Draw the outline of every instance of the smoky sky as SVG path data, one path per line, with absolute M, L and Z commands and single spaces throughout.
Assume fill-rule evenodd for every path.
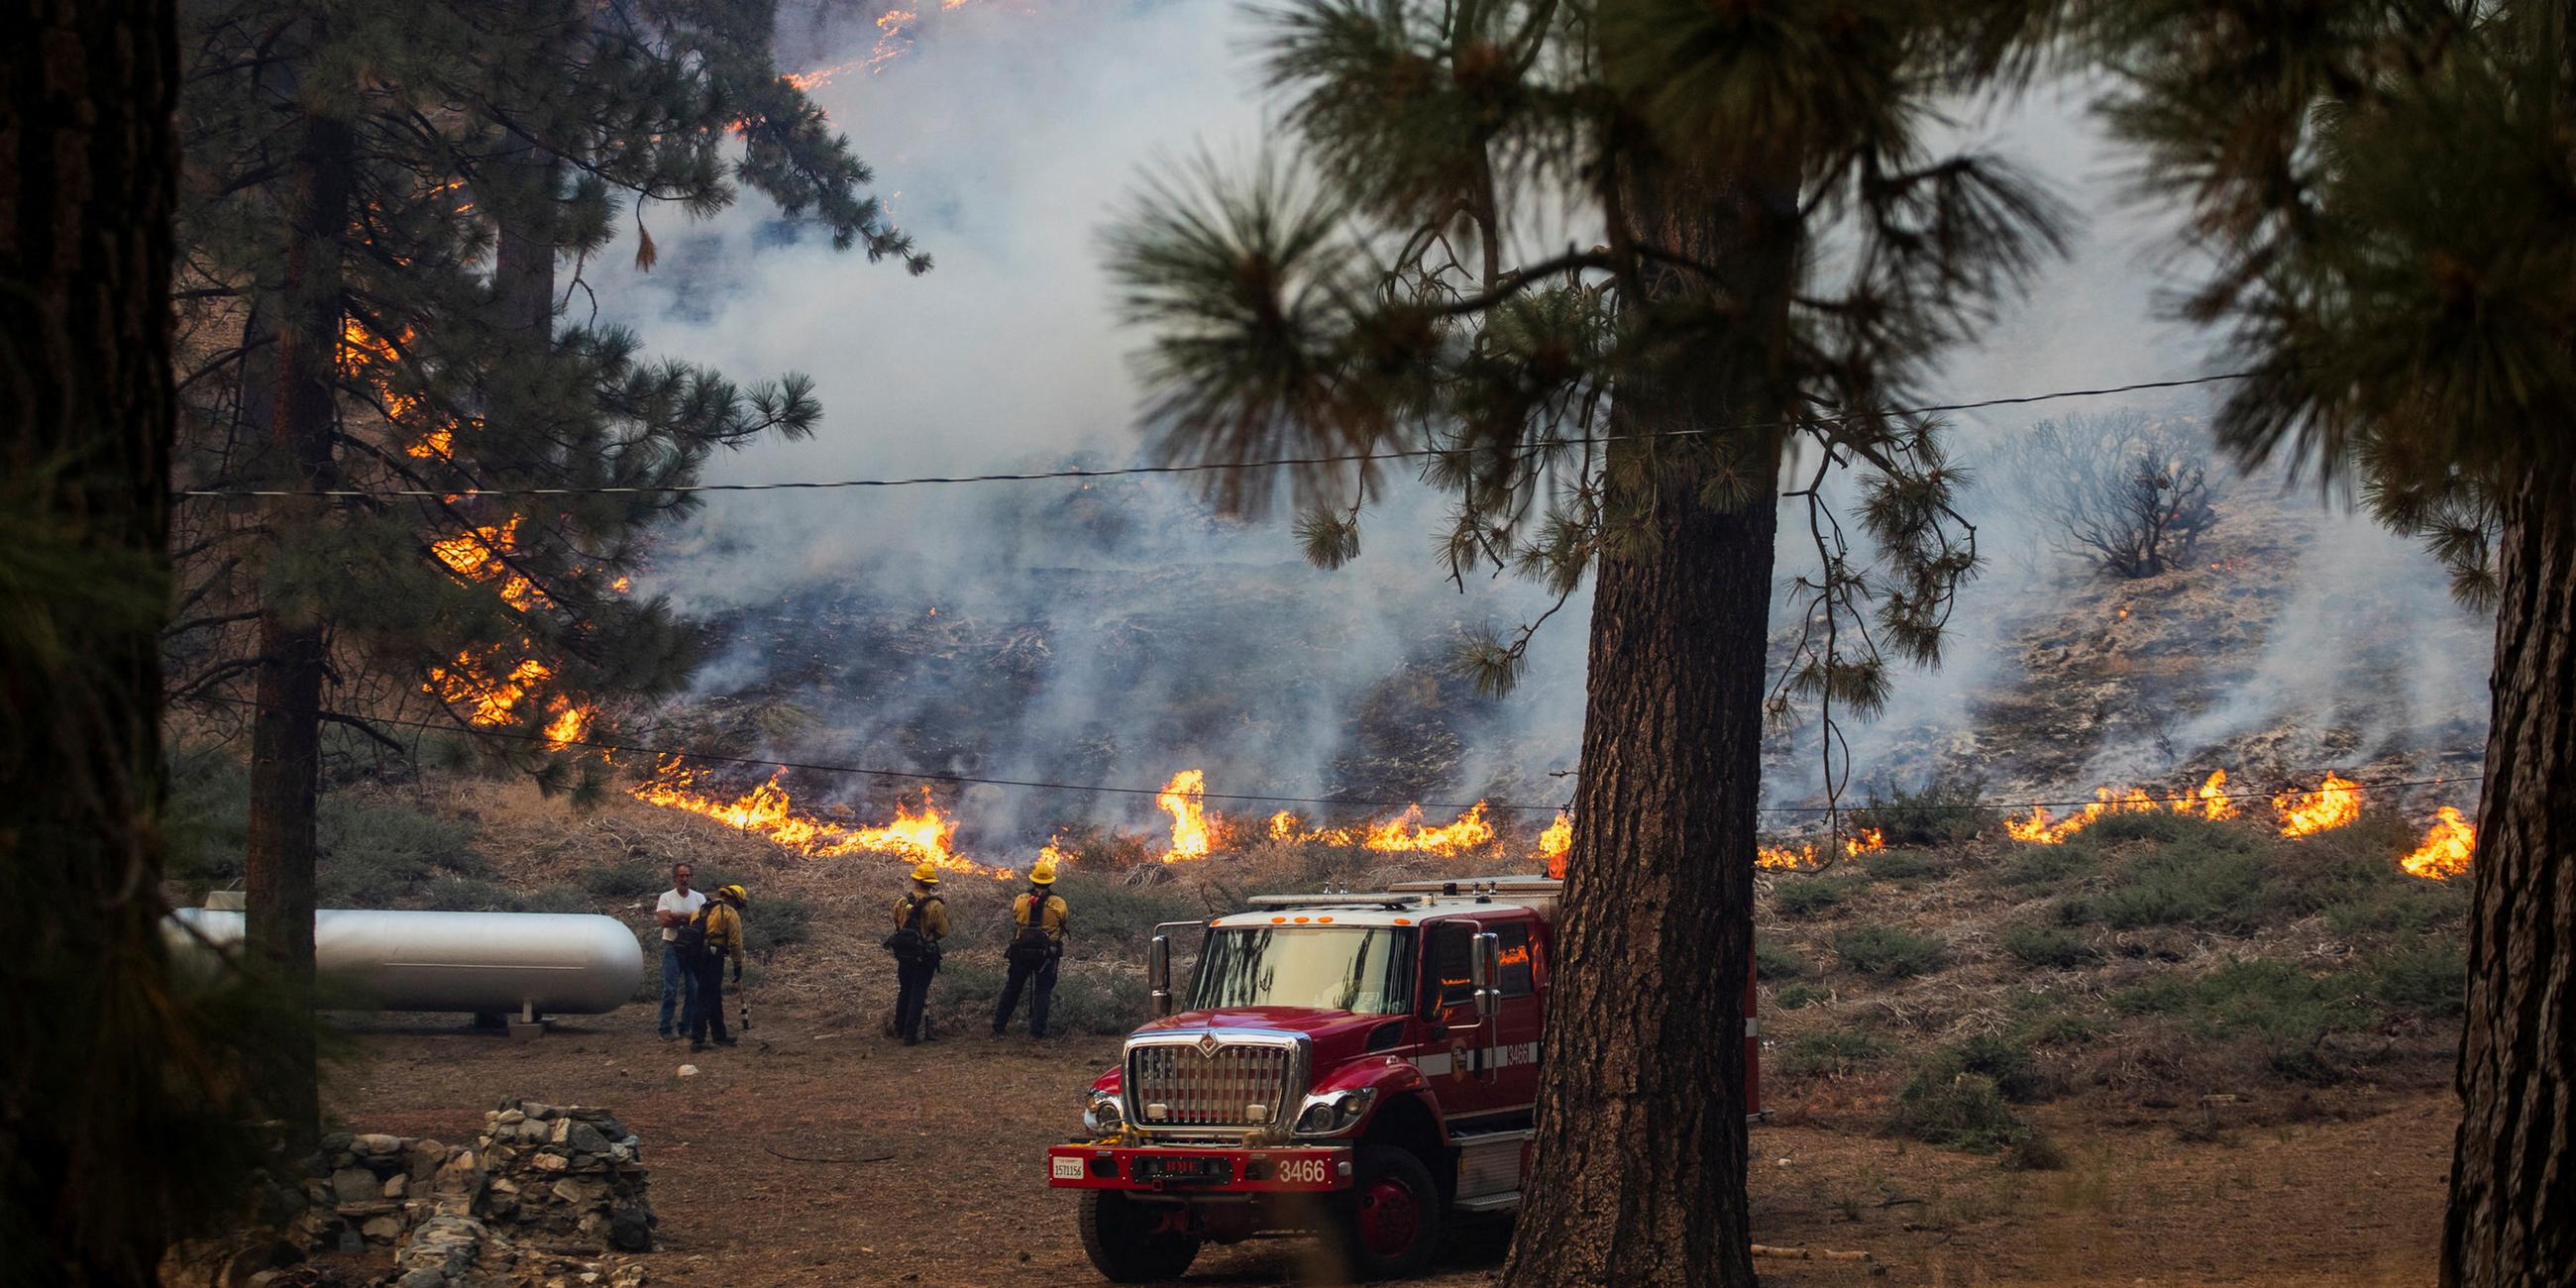
M 764 442 L 714 462 L 710 479 L 727 482 L 964 473 L 1138 460 L 1137 389 L 1125 359 L 1141 338 L 1117 327 L 1097 237 L 1149 169 L 1200 154 L 1243 160 L 1259 150 L 1267 117 L 1252 48 L 1258 19 L 1221 0 L 966 0 L 918 4 L 893 55 L 876 68 L 845 67 L 811 91 L 878 174 L 875 190 L 938 266 L 918 279 L 780 221 L 754 196 L 704 222 L 652 205 L 638 213 L 663 250 L 653 272 L 637 273 L 625 244 L 586 268 L 607 319 L 635 328 L 653 351 L 712 365 L 743 381 L 793 369 L 813 376 L 826 418 L 812 441 Z M 1391 488 L 1372 508 L 1362 559 L 1335 574 L 1303 568 L 1283 514 L 1256 525 L 1214 516 L 1184 484 L 1119 485 L 1116 539 L 1069 540 L 1050 519 L 1084 500 L 1056 482 L 719 496 L 667 545 L 648 585 L 696 613 L 727 613 L 826 590 L 1039 623 L 1055 649 L 1040 690 L 972 759 L 977 766 L 1154 780 L 1185 756 L 1211 760 L 1210 790 L 1345 787 L 1332 767 L 1349 706 L 1462 628 L 1527 621 L 1547 599 L 1513 579 L 1447 584 L 1432 555 L 1441 501 L 1418 487 Z M 2069 250 L 1980 340 L 1944 361 L 1930 391 L 1943 402 L 2196 375 L 2224 361 L 2208 337 L 2158 319 L 2158 298 L 2183 282 L 2173 214 L 2127 199 L 2134 175 L 2086 112 L 2090 86 L 2054 83 L 2003 106 L 1959 104 L 1957 136 L 2033 169 L 2082 216 Z M 1133 574 L 1137 595 L 1173 566 L 1218 571 L 1190 585 L 1254 584 L 1300 613 L 1331 615 L 1335 684 L 1301 692 L 1299 712 L 1260 710 L 1258 745 L 1226 746 L 1220 730 L 1174 748 L 1097 732 L 1135 704 L 1176 701 L 1232 652 L 1263 647 L 1278 621 L 1247 612 L 1242 636 L 1114 674 L 1064 641 L 1121 629 L 1116 604 L 1067 602 L 1062 587 L 1100 570 Z M 2286 661 L 2394 612 L 2458 622 L 2429 558 L 2361 520 L 2322 514 L 2298 570 L 2300 600 L 2247 670 L 2261 680 L 2191 718 L 2208 744 L 2263 723 L 2332 715 L 2319 683 Z M 1936 768 L 1943 722 L 1961 719 L 1980 689 L 2014 682 L 2016 606 L 2081 571 L 2051 552 L 2005 478 L 1988 478 L 1969 493 L 1991 565 L 1962 606 L 1944 668 L 1904 674 L 1886 719 L 1853 731 L 1855 767 Z M 1579 595 L 1539 638 L 1524 685 L 1475 728 L 1449 789 L 1548 788 L 1580 745 L 1586 598 Z M 880 47 L 882 5 L 819 2 L 781 18 L 781 67 L 810 70 L 861 61 Z M 2041 415 L 2126 404 L 2181 417 L 2207 414 L 2207 396 L 2182 393 L 1952 417 L 1952 442 L 1972 471 L 1992 446 Z M 897 691 L 848 700 L 816 737 L 890 752 L 883 730 L 939 695 Z M 2483 656 L 2416 656 L 2413 682 L 2449 721 L 2485 672 Z M 741 684 L 766 665 L 758 649 L 735 648 L 701 678 L 701 693 Z M 1818 786 L 1803 749 L 1776 759 L 1771 797 L 1797 800 Z M 1812 565 L 1800 522 L 1783 522 L 1782 578 Z M 2149 757 L 2107 747 L 2091 768 L 2150 774 Z M 992 801 L 995 826 L 1035 827 L 1022 805 Z M 1100 806 L 1104 819 L 1153 817 L 1125 801 Z M 1096 747 L 1081 757 L 1047 750 L 1049 738 Z M 2268 493 L 2317 509 L 2266 475 Z

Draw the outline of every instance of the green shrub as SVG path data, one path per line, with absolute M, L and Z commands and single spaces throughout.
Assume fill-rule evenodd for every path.
M 1947 955 L 1942 941 L 1891 926 L 1865 926 L 1835 935 L 1832 947 L 1845 965 L 1861 973 L 1901 978 L 1926 974 L 1942 965 Z
M 1792 1077 L 1837 1076 L 1851 1074 L 1861 1066 L 1883 1058 L 1888 1054 L 1887 1045 L 1860 1029 L 1827 1029 L 1802 1035 L 1780 1051 L 1775 1063 L 1780 1073 Z
M 1062 971 L 1051 1003 L 1049 1026 L 1052 1032 L 1122 1035 L 1130 1032 L 1148 1018 L 1150 999 L 1141 974 Z M 1027 1002 L 1021 1002 L 1023 1019 Z
M 1971 1037 L 1946 1050 L 1942 1055 L 1959 1071 L 1989 1078 L 2008 1101 L 2026 1103 L 2044 1099 L 2050 1090 L 2049 1081 L 2039 1072 L 2029 1051 L 2020 1043 L 2004 1035 L 1987 1034 Z
M 812 919 L 812 907 L 801 899 L 786 895 L 754 900 L 744 915 L 746 950 L 750 953 L 764 956 L 778 948 L 805 942 L 809 938 Z
M 2052 886 L 2067 883 L 2091 874 L 2099 864 L 2091 850 L 2059 845 L 2025 844 L 2009 855 L 1990 878 L 2000 884 L 2017 887 Z
M 1802 982 L 1789 984 L 1778 990 L 1773 999 L 1774 1005 L 1780 1009 L 1796 1010 L 1827 1000 L 1830 996 L 1829 991 L 1821 986 Z
M 2322 909 L 2330 926 L 2343 935 L 2373 932 L 2420 932 L 2457 927 L 2464 922 L 2469 906 L 2470 884 L 2461 880 L 2430 881 L 2400 874 L 2400 882 L 2348 891 Z
M 2089 847 L 2136 841 L 2174 842 L 2214 825 L 2208 820 L 2158 809 L 2150 811 L 2122 811 L 2107 813 L 2086 826 L 2079 835 L 2079 843 Z
M 2455 943 L 2437 943 L 2424 946 L 2397 950 L 2380 955 L 2369 966 L 2372 993 L 2388 1005 L 2434 1017 L 2451 1018 L 2465 1014 L 2465 952 Z
M 432 879 L 421 886 L 414 901 L 418 906 L 432 910 L 451 911 L 511 911 L 516 895 L 495 883 L 479 877 L 452 876 Z
M 670 872 L 665 866 L 646 864 L 624 864 L 586 870 L 580 874 L 580 884 L 593 897 L 603 902 L 633 901 L 655 896 L 670 887 Z
M 1755 945 L 1755 963 L 1758 979 L 1791 979 L 1808 973 L 1808 962 L 1792 948 L 1763 939 L 1757 938 Z
M 1941 1147 L 1988 1154 L 2017 1144 L 2031 1136 L 2031 1128 L 2011 1108 L 1993 1079 L 1980 1074 L 1959 1071 L 1953 1061 L 1936 1058 L 1916 1073 L 1898 1093 L 1891 1114 L 1889 1126 L 1895 1133 Z
M 2066 1168 L 2068 1160 L 2062 1149 L 2048 1135 L 2031 1126 L 2024 1137 L 2007 1148 L 1999 1162 L 2000 1166 L 2009 1171 L 2057 1171 Z
M 2264 865 L 2257 857 L 2238 850 L 2181 843 L 2160 847 L 2156 853 L 2130 866 L 2114 887 L 2090 901 L 2102 920 L 2118 930 L 2173 924 L 2240 933 L 2259 924 L 2263 908 Z
M 1849 881 L 1797 876 L 1782 879 L 1773 888 L 1772 902 L 1775 908 L 1781 915 L 1793 917 L 1813 916 L 1840 905 L 1852 887 Z
M 983 1014 L 983 1023 L 989 1027 L 990 1011 L 1006 980 L 1006 969 L 998 964 L 952 956 L 943 962 L 933 980 L 930 1001 L 953 1018 L 961 1009 L 971 1012 L 980 1007 Z
M 516 912 L 573 914 L 596 912 L 596 905 L 586 892 L 569 886 L 554 885 L 526 894 L 504 891 L 500 895 L 502 910 Z
M 2198 979 L 2164 978 L 2113 995 L 2113 1007 L 2127 1013 L 2172 1016 L 2201 1037 L 2251 1037 L 2261 1045 L 2272 1068 L 2286 1076 L 2312 1081 L 2328 1081 L 2333 1075 L 2318 1052 L 2326 1036 L 2359 1028 L 2367 1018 L 2356 999 L 2354 981 L 2343 975 L 2312 976 L 2287 962 L 2270 959 L 2231 960 Z
M 1060 877 L 1054 889 L 1067 902 L 1070 932 L 1088 943 L 1113 943 L 1141 951 L 1158 923 L 1202 919 L 1205 913 L 1199 906 L 1167 886 L 1131 885 L 1115 876 L 1069 870 Z
M 1862 858 L 1861 865 L 1870 879 L 1894 882 L 1911 882 L 1937 875 L 1945 869 L 1922 853 L 1903 851 L 1883 851 L 1869 854 Z
M 173 747 L 168 754 L 169 794 L 164 813 L 164 830 L 168 839 L 167 872 L 173 879 L 220 888 L 241 878 L 246 847 L 248 784 L 247 767 L 222 746 Z
M 1865 804 L 1853 812 L 1853 823 L 1857 828 L 1879 830 L 1889 844 L 1899 846 L 1926 846 L 1951 844 L 1972 838 L 1996 823 L 1998 812 L 1980 803 L 1987 782 L 1982 776 L 1964 772 L 1945 772 L 1932 775 L 1916 790 L 1885 783 L 1871 785 Z
M 2002 945 L 2009 954 L 2031 965 L 2053 969 L 2071 969 L 2100 960 L 2101 954 L 2080 936 L 2062 928 L 2023 922 L 2008 928 L 2002 936 Z

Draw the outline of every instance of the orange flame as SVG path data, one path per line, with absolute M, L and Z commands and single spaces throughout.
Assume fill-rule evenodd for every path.
M 2285 837 L 2301 837 L 2345 826 L 2356 820 L 2362 811 L 2361 786 L 2330 771 L 2318 788 L 2310 792 L 2286 791 L 2276 796 L 2273 803 L 2282 816 L 2280 834 Z
M 432 666 L 429 670 L 430 683 L 423 687 L 451 705 L 464 704 L 468 721 L 477 726 L 497 726 L 508 722 L 516 705 L 552 674 L 551 668 L 534 659 L 523 659 L 504 673 L 495 666 L 499 650 L 495 649 L 479 657 L 471 649 L 460 653 L 450 666 Z
M 1163 862 L 1204 859 L 1209 854 L 1211 846 L 1207 817 L 1203 805 L 1205 789 L 1203 770 L 1185 769 L 1176 773 L 1156 797 L 1156 805 L 1172 816 L 1172 849 L 1161 858 Z
M 726 799 L 696 790 L 697 773 L 666 760 L 655 778 L 630 790 L 631 796 L 650 804 L 687 811 L 764 838 L 787 849 L 818 858 L 865 853 L 887 855 L 914 862 L 926 861 L 943 870 L 988 875 L 1000 881 L 1014 878 L 1013 870 L 992 868 L 956 852 L 952 846 L 956 821 L 941 813 L 924 787 L 920 812 L 898 803 L 895 820 L 880 827 L 858 828 L 819 819 L 795 809 L 788 793 L 780 784 L 784 769 L 745 795 Z
M 2470 868 L 2475 842 L 2475 828 L 2465 820 L 2459 810 L 2450 806 L 2441 806 L 2422 846 L 2398 860 L 2403 871 L 2420 878 L 2440 880 L 2466 873 Z
M 2054 821 L 2047 807 L 2034 805 L 2029 819 L 2004 819 L 2006 833 L 2015 840 L 2039 844 L 2058 844 L 2105 816 L 2116 813 L 2156 812 L 2160 804 L 2143 789 L 2133 788 L 2117 796 L 2106 787 L 2096 789 L 2096 801 L 2064 819 Z
M 2197 812 L 2209 820 L 2223 820 L 2236 817 L 2238 812 L 2226 790 L 2227 773 L 2223 768 L 2212 772 L 2192 799 L 2175 799 L 2172 803 L 2175 813 L 2186 814 Z
M 1414 804 L 1393 820 L 1369 826 L 1363 845 L 1372 850 L 1391 853 L 1426 853 L 1450 857 L 1487 844 L 1495 838 L 1495 830 L 1486 818 L 1486 804 L 1481 800 L 1451 823 L 1440 827 L 1425 827 L 1421 807 Z
M 1547 862 L 1547 875 L 1552 878 L 1561 879 L 1565 876 L 1566 862 L 1571 844 L 1571 821 L 1568 814 L 1560 811 L 1538 839 L 1538 852 Z
M 1817 848 L 1814 842 L 1803 842 L 1795 846 L 1757 846 L 1756 867 L 1768 869 L 1793 869 L 1814 867 L 1817 860 Z M 1842 839 L 1841 846 L 1844 858 L 1854 858 L 1862 854 L 1882 850 L 1886 847 L 1882 829 L 1861 829 Z

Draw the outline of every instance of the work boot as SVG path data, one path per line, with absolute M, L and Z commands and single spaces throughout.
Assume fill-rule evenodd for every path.
M 739 1046 L 739 1039 L 729 1035 L 715 1039 L 717 1045 L 729 1048 Z
M 1006 1036 L 1006 1030 L 1002 1027 L 995 1027 L 990 1032 L 990 1036 L 996 1039 L 1002 1038 Z
M 905 1036 L 902 1041 L 903 1045 L 907 1047 L 917 1046 L 919 1043 L 919 1039 L 911 1036 Z
M 705 1041 L 692 1038 L 689 1049 L 693 1052 L 703 1052 L 708 1049 L 708 1045 Z

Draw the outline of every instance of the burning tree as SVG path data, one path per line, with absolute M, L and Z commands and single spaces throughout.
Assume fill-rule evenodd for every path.
M 1929 154 L 1934 103 L 1988 86 L 2023 64 L 2029 5 L 1710 6 L 1693 0 L 1306 0 L 1280 13 L 1266 55 L 1300 154 L 1234 180 L 1207 165 L 1150 191 L 1109 241 L 1128 318 L 1158 333 L 1140 360 L 1161 451 L 1180 462 L 1340 457 L 1299 477 L 1307 551 L 1327 566 L 1352 557 L 1380 452 L 1423 453 L 1425 478 L 1457 497 L 1447 571 L 1519 570 L 1566 596 L 1594 575 L 1589 700 L 1549 1023 L 1552 1046 L 1586 1053 L 1543 1074 L 1535 1165 L 1550 1183 L 1527 1198 L 1506 1277 L 1512 1283 L 1750 1284 L 1740 1059 L 1764 716 L 1803 700 L 1825 708 L 1828 782 L 1844 778 L 1830 732 L 1834 712 L 1873 709 L 1887 690 L 1882 651 L 1931 662 L 1957 585 L 1978 562 L 1933 425 L 1886 412 L 1915 392 L 1932 354 L 1968 330 L 2055 244 L 2053 205 L 1990 156 Z M 1818 565 L 1796 583 L 1806 635 L 1767 695 L 1763 663 L 1779 507 L 1794 502 Z M 1508 688 L 1542 619 L 1481 641 L 1468 663 L 1490 688 Z M 1858 525 L 1878 547 L 1874 575 L 1824 496 L 1828 476 L 1860 470 Z M 1518 259 L 1565 209 L 1598 228 L 1560 253 Z M 1229 477 L 1235 502 L 1266 499 Z
M 596 792 L 606 770 L 550 754 L 682 682 L 694 661 L 691 636 L 663 603 L 627 593 L 647 531 L 691 502 L 681 493 L 713 452 L 765 433 L 807 434 L 819 413 L 801 376 L 745 389 L 706 369 L 645 358 L 625 331 L 556 321 L 631 200 L 643 266 L 656 254 L 642 214 L 658 203 L 701 214 L 726 205 L 744 182 L 848 244 L 927 268 L 863 192 L 870 174 L 769 60 L 771 4 L 697 0 L 646 6 L 585 4 L 342 6 L 307 0 L 233 0 L 191 10 L 182 125 L 191 178 L 181 224 L 185 433 L 176 472 L 191 486 L 271 492 L 255 506 L 227 500 L 190 505 L 175 540 L 187 572 L 169 639 L 174 695 L 232 717 L 247 707 L 252 749 L 247 881 L 251 951 L 309 987 L 315 796 L 324 723 L 342 724 L 394 745 L 368 718 L 409 714 L 452 723 L 469 750 L 536 775 L 543 785 Z M 311 1087 L 312 1052 L 281 1051 L 280 1083 Z M 311 1102 L 289 1120 L 311 1130 Z
M 2095 35 L 2115 77 L 2113 121 L 2149 153 L 2151 182 L 2188 198 L 2192 238 L 2213 268 L 2186 308 L 2199 321 L 2228 324 L 2249 376 L 2226 402 L 2214 426 L 2221 441 L 2251 459 L 2286 453 L 2361 488 L 2385 522 L 2426 536 L 2463 593 L 2497 609 L 2485 788 L 2476 819 L 2466 1015 L 2456 1083 L 2463 1099 L 2441 1268 L 2446 1285 L 2561 1283 L 2576 1264 L 2576 1152 L 2564 1108 L 2576 1090 L 2576 1018 L 2565 1002 L 2576 923 L 2576 433 L 2576 240 L 2566 210 L 2576 179 L 2576 65 L 2568 6 L 2517 1 L 2470 5 L 2344 0 L 2300 6 L 2139 0 L 2103 7 Z
M 2077 414 L 2038 423 L 2008 443 L 2004 455 L 2030 505 L 2059 532 L 2061 552 L 2087 559 L 2120 578 L 2151 578 L 2189 559 L 2199 538 L 2217 523 L 2216 493 L 2208 480 L 2206 439 L 2194 430 L 2152 421 L 2139 412 L 2094 417 Z

